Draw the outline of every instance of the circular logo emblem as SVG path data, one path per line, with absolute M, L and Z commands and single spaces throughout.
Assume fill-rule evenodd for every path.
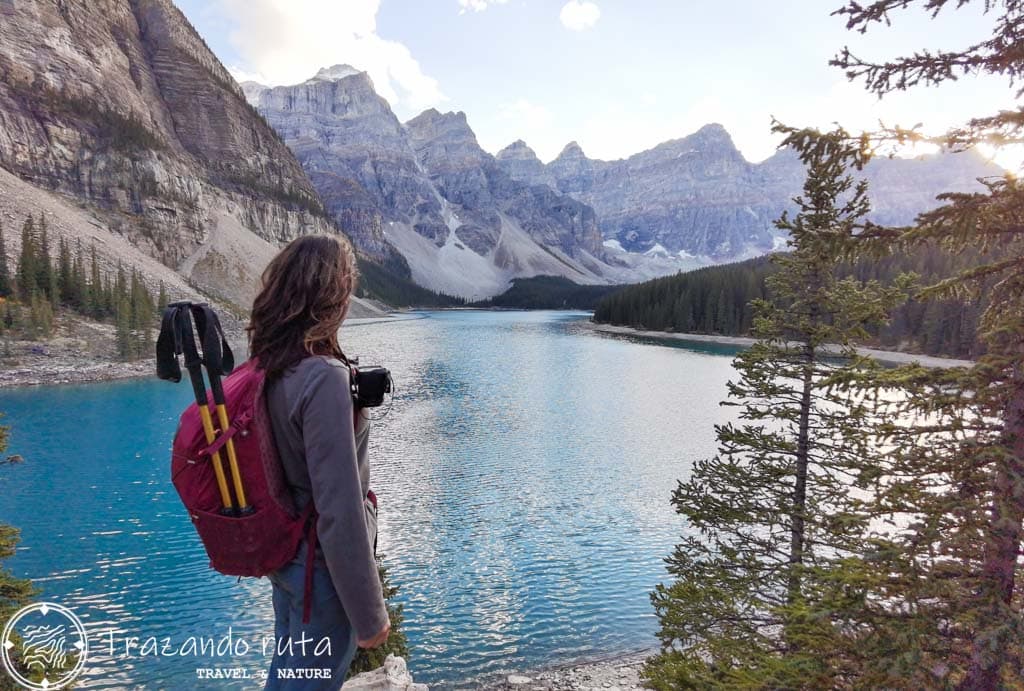
M 4 668 L 14 680 L 27 689 L 46 691 L 63 687 L 76 678 L 84 668 L 88 651 L 86 631 L 82 623 L 72 611 L 59 604 L 45 602 L 30 605 L 19 610 L 4 627 L 0 641 L 0 649 Z

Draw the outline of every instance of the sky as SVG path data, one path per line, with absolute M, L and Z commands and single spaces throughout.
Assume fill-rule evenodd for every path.
M 976 115 L 1017 106 L 1013 91 L 1002 79 L 971 77 L 937 88 L 923 88 L 878 99 L 827 62 L 845 45 L 863 57 L 880 60 L 922 49 L 959 49 L 985 36 L 993 20 L 972 6 L 931 19 L 918 9 L 896 12 L 891 27 L 876 26 L 865 35 L 845 30 L 843 18 L 831 16 L 842 0 L 369 0 L 175 0 L 217 55 L 239 80 L 252 79 L 271 85 L 294 84 L 308 79 L 321 67 L 344 63 L 369 72 L 376 88 L 404 122 L 431 106 L 441 111 L 464 111 L 482 147 L 493 153 L 521 138 L 545 161 L 553 160 L 568 142 L 576 140 L 590 158 L 619 159 L 691 133 L 712 121 L 724 125 L 747 160 L 760 161 L 771 155 L 779 141 L 770 131 L 772 116 L 790 125 L 826 128 L 837 122 L 854 131 L 885 125 L 912 126 L 920 122 L 936 133 Z M 1017 169 L 1024 157 L 1020 149 L 992 152 L 997 162 Z

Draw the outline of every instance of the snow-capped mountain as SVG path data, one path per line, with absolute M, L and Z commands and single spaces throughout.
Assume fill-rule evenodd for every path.
M 539 275 L 561 275 L 579 283 L 617 283 L 638 280 L 680 269 L 678 262 L 636 257 L 604 247 L 593 208 L 548 186 L 516 181 L 495 158 L 480 147 L 464 113 L 442 113 L 430 109 L 403 125 L 376 91 L 368 75 L 343 65 L 325 69 L 301 85 L 269 88 L 248 82 L 242 87 L 248 97 L 292 149 L 324 201 L 325 206 L 365 252 L 393 265 L 404 266 L 416 283 L 440 292 L 478 299 L 504 292 L 512 278 Z
M 502 293 L 512 278 L 545 274 L 563 276 L 580 283 L 632 282 L 709 264 L 735 261 L 767 253 L 786 244 L 773 223 L 801 190 L 805 169 L 792 151 L 782 151 L 758 165 L 745 160 L 722 125 L 710 124 L 691 134 L 618 161 L 591 160 L 576 142 L 569 143 L 557 158 L 545 165 L 521 139 L 493 156 L 480 147 L 464 113 L 442 113 L 431 109 L 403 124 L 376 92 L 368 75 L 347 65 L 335 65 L 298 85 L 269 88 L 247 81 L 242 90 L 294 152 L 331 213 L 364 251 L 386 262 L 430 289 L 472 298 Z M 977 178 L 1003 172 L 974 152 L 913 159 L 875 159 L 864 172 L 870 182 L 876 222 L 908 224 L 916 214 L 934 206 L 937 193 L 979 189 Z

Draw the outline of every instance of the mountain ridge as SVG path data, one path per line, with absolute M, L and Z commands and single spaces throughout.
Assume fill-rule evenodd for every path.
M 334 232 L 334 226 L 323 213 L 317 193 L 289 149 L 246 102 L 244 92 L 170 0 L 99 0 L 85 4 L 39 0 L 5 7 L 0 36 L 0 166 L 28 182 L 86 205 L 104 223 L 149 255 L 182 273 L 196 287 L 236 304 L 245 304 L 256 291 L 261 262 L 277 243 L 311 232 Z
M 512 278 L 546 273 L 582 282 L 632 282 L 711 264 L 737 261 L 767 253 L 786 243 L 773 224 L 801 190 L 804 166 L 784 150 L 758 163 L 745 159 L 722 123 L 709 123 L 690 133 L 613 162 L 589 158 L 576 140 L 545 165 L 522 138 L 493 154 L 482 149 L 464 111 L 442 112 L 432 107 L 401 124 L 365 74 L 347 65 L 334 65 L 301 84 L 261 89 L 246 87 L 250 99 L 295 152 L 337 220 L 368 253 L 407 267 L 409 277 L 429 288 L 476 300 L 502 291 Z M 924 158 L 920 163 L 884 160 L 870 163 L 866 174 L 872 185 L 875 222 L 903 224 L 934 205 L 937 193 L 979 189 L 975 178 L 1002 172 L 976 156 Z M 342 101 L 310 105 L 309 89 L 328 89 Z M 369 103 L 373 112 L 360 112 L 359 104 Z
M 479 143 L 465 113 L 429 109 L 401 124 L 385 100 L 378 95 L 366 75 L 345 64 L 322 69 L 318 74 L 337 78 L 313 79 L 296 85 L 263 88 L 251 84 L 246 89 L 253 103 L 290 146 L 322 196 L 329 211 L 361 248 L 382 260 L 404 267 L 417 283 L 441 292 L 476 299 L 504 292 L 512 278 L 546 274 L 566 276 L 583 283 L 620 282 L 631 270 L 627 264 L 609 261 L 592 208 L 549 187 L 531 185 L 513 179 Z
M 604 241 L 636 253 L 654 253 L 699 258 L 705 264 L 732 262 L 772 251 L 783 241 L 772 224 L 799 193 L 806 170 L 793 153 L 783 149 L 761 162 L 749 162 L 736 147 L 726 129 L 720 123 L 709 123 L 688 136 L 669 140 L 628 157 L 611 161 L 588 158 L 576 141 L 568 143 L 553 161 L 537 166 L 536 156 L 524 162 L 522 154 L 526 143 L 510 145 L 499 158 L 511 175 L 538 185 L 554 177 L 556 189 L 591 205 L 599 214 Z M 918 213 L 937 206 L 936 195 L 949 191 L 976 191 L 982 188 L 977 178 L 1004 174 L 1002 169 L 987 161 L 979 152 L 925 154 L 914 158 L 876 158 L 864 169 L 873 205 L 871 217 L 877 223 L 897 225 L 909 224 Z

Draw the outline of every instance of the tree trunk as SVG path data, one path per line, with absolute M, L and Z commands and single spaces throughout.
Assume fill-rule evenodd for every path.
M 816 352 L 813 345 L 808 344 L 805 348 L 805 356 L 806 360 L 803 374 L 798 433 L 798 437 L 791 523 L 791 541 L 789 559 L 790 569 L 788 583 L 788 592 L 787 603 L 792 604 L 799 598 L 801 582 L 799 567 L 803 562 L 805 542 L 805 520 L 807 479 L 810 442 L 809 421 L 811 409 L 811 397 L 813 386 L 813 372 Z
M 1013 598 L 1018 558 L 1024 533 L 1024 426 L 1024 372 L 1018 363 L 1013 379 L 1013 394 L 1004 418 L 1004 447 L 1009 457 L 998 462 L 993 485 L 993 499 L 982 573 L 982 596 L 990 602 L 991 614 L 982 625 L 987 627 L 975 632 L 967 675 L 958 687 L 962 691 L 983 691 L 1000 688 L 1000 671 L 1007 658 L 1009 641 L 999 640 L 1010 623 L 1006 620 Z

